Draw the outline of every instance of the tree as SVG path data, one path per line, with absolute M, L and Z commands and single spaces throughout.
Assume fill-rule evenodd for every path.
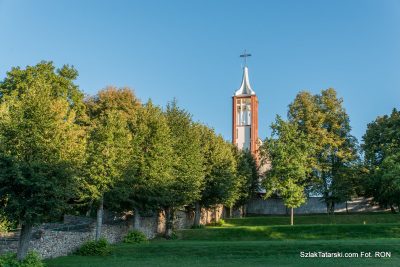
M 398 193 L 396 185 L 397 181 L 396 174 L 398 170 L 398 162 L 400 151 L 400 112 L 395 109 L 394 108 L 390 116 L 386 115 L 382 117 L 378 117 L 374 122 L 368 124 L 366 132 L 363 137 L 364 144 L 362 146 L 365 156 L 365 166 L 369 172 L 364 181 L 365 192 L 367 196 L 374 196 L 374 201 L 385 207 L 390 207 L 392 212 L 396 212 L 394 206 L 398 205 Z
M 363 143 L 362 147 L 365 154 L 365 161 L 368 168 L 372 169 L 378 166 L 380 166 L 384 159 L 388 156 L 395 154 L 400 151 L 400 112 L 395 109 L 394 108 L 390 116 L 386 115 L 376 118 L 376 120 L 368 124 L 366 132 L 363 137 Z
M 277 115 L 276 122 L 271 126 L 272 130 L 271 138 L 265 140 L 261 149 L 265 151 L 269 156 L 272 168 L 266 172 L 266 176 L 263 180 L 263 185 L 266 190 L 266 199 L 272 195 L 276 194 L 282 197 L 285 206 L 291 209 L 291 225 L 293 225 L 293 209 L 304 203 L 306 199 L 305 190 L 307 178 L 312 171 L 313 161 L 312 155 L 314 147 L 306 135 L 299 130 L 297 125 L 283 120 Z
M 97 213 L 96 240 L 100 240 L 103 214 L 104 195 L 112 189 L 118 181 L 122 180 L 128 167 L 131 150 L 130 145 L 131 145 L 132 135 L 129 126 L 133 123 L 137 102 L 132 92 L 125 89 L 120 91 L 113 88 L 108 88 L 100 92 L 95 96 L 88 99 L 86 103 L 90 124 L 88 128 L 88 143 L 86 151 L 86 178 L 83 189 L 87 192 L 88 198 L 98 203 Z
M 66 65 L 57 71 L 51 62 L 42 62 L 34 66 L 29 66 L 25 69 L 13 68 L 0 84 L 0 203 L 7 217 L 14 221 L 18 221 L 21 226 L 21 232 L 17 254 L 18 260 L 23 260 L 27 254 L 32 228 L 35 224 L 57 220 L 68 207 L 68 201 L 76 196 L 79 181 L 75 166 L 81 166 L 83 162 L 83 153 L 85 142 L 84 132 L 78 123 L 83 119 L 84 109 L 82 100 L 84 96 L 73 82 L 78 74 L 74 68 Z
M 186 111 L 179 108 L 175 100 L 168 104 L 165 113 L 165 114 L 171 134 L 173 157 L 172 174 L 174 179 L 163 201 L 164 210 L 166 211 L 166 236 L 171 238 L 174 216 L 174 212 L 177 207 L 187 205 L 196 201 L 200 198 L 201 188 L 204 182 L 203 161 L 200 139 L 200 134 L 193 123 L 190 114 Z
M 236 162 L 234 154 L 234 149 L 232 144 L 226 142 L 221 136 L 217 136 L 212 129 L 202 125 L 199 129 L 201 132 L 201 142 L 202 152 L 204 156 L 204 161 L 205 181 L 201 191 L 201 197 L 196 203 L 195 218 L 194 225 L 196 226 L 200 224 L 201 212 L 201 207 L 212 207 L 218 204 L 224 204 L 229 207 L 232 207 L 235 202 L 240 198 L 240 183 L 239 176 L 236 175 Z
M 239 189 L 239 197 L 235 204 L 236 206 L 240 206 L 245 204 L 259 191 L 260 187 L 260 183 L 258 170 L 257 163 L 255 159 L 249 150 L 238 150 L 235 146 L 235 154 L 237 166 L 236 165 L 237 173 L 236 171 L 237 178 L 240 182 Z
M 386 207 L 390 207 L 393 213 L 396 213 L 394 206 L 400 209 L 400 151 L 398 153 L 388 156 L 383 160 L 380 166 L 373 175 L 371 179 L 373 184 L 372 189 L 372 195 L 374 196 L 374 200 L 382 206 Z
M 316 160 L 313 167 L 313 171 L 308 180 L 309 186 L 308 190 L 312 193 L 322 195 L 327 205 L 327 209 L 330 214 L 334 211 L 334 204 L 340 202 L 340 196 L 339 191 L 335 191 L 333 186 L 337 181 L 345 168 L 352 166 L 351 162 L 356 161 L 357 159 L 356 139 L 350 134 L 351 128 L 349 122 L 349 118 L 344 108 L 342 107 L 343 99 L 337 97 L 336 91 L 331 88 L 326 90 L 322 90 L 320 95 L 312 95 L 308 92 L 300 92 L 289 106 L 288 118 L 291 123 L 297 124 L 298 128 L 306 135 L 308 139 L 316 145 L 315 152 L 313 156 Z
M 133 138 L 131 144 L 132 150 L 128 169 L 123 180 L 117 185 L 111 196 L 118 197 L 114 200 L 119 203 L 121 209 L 130 210 L 134 209 L 134 227 L 139 228 L 139 217 L 141 211 L 149 211 L 161 209 L 165 201 L 165 197 L 168 197 L 168 193 L 174 182 L 173 171 L 174 150 L 173 150 L 171 134 L 166 117 L 162 110 L 149 100 L 142 108 L 138 109 L 136 125 L 133 128 Z

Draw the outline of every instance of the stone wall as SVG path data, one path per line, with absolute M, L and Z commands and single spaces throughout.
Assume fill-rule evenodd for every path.
M 53 228 L 49 228 L 47 224 L 34 229 L 34 233 L 30 242 L 30 249 L 39 253 L 42 258 L 50 258 L 68 255 L 73 252 L 85 242 L 95 238 L 95 225 L 94 220 L 86 217 L 64 216 L 64 224 L 53 225 Z M 102 231 L 102 237 L 106 238 L 111 243 L 117 243 L 122 241 L 124 237 L 132 228 L 132 218 L 127 215 L 126 220 L 119 220 L 110 224 L 103 224 Z M 141 217 L 140 222 L 140 229 L 149 239 L 153 238 L 158 234 L 164 233 L 165 227 L 165 217 L 163 211 L 150 217 Z M 194 219 L 194 214 L 192 211 L 178 210 L 176 214 L 174 225 L 175 229 L 183 229 L 192 227 Z M 223 214 L 223 206 L 219 205 L 214 209 L 209 210 L 203 209 L 202 212 L 201 223 L 206 224 L 222 218 Z M 11 252 L 16 252 L 18 241 L 8 237 L 0 240 L 0 253 Z
M 272 198 L 267 200 L 259 199 L 254 199 L 249 202 L 246 206 L 247 214 L 266 215 L 281 215 L 288 214 L 289 212 L 283 203 L 282 199 L 276 198 Z M 293 209 L 295 214 L 304 214 L 323 213 L 327 213 L 327 208 L 321 197 L 310 197 L 303 205 L 298 208 Z M 352 200 L 347 202 L 347 208 L 348 212 L 363 212 L 386 211 L 377 205 L 371 204 L 371 199 L 361 198 L 356 198 Z M 346 204 L 344 201 L 343 203 L 335 204 L 335 212 L 346 212 Z

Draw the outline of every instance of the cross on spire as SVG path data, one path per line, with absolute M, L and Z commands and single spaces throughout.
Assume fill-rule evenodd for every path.
M 249 57 L 252 55 L 246 52 L 246 49 L 245 49 L 243 54 L 240 55 L 240 57 L 244 58 L 244 65 L 246 68 L 247 64 L 247 57 Z

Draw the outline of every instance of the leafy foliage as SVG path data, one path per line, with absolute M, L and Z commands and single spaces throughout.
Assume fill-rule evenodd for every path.
M 338 177 L 346 173 L 344 169 L 352 167 L 352 163 L 357 159 L 356 139 L 350 133 L 351 129 L 348 116 L 342 105 L 344 100 L 337 97 L 336 91 L 331 88 L 326 90 L 322 90 L 320 94 L 312 95 L 308 92 L 300 92 L 296 97 L 289 107 L 288 117 L 290 122 L 296 124 L 298 128 L 311 143 L 315 144 L 313 171 L 309 178 L 309 191 L 312 193 L 322 194 L 331 212 L 335 203 L 342 201 L 342 192 L 335 190 L 340 187 L 334 185 L 339 181 Z
M 365 154 L 365 160 L 367 165 L 371 167 L 375 167 L 380 165 L 386 157 L 395 154 L 400 151 L 400 112 L 395 109 L 394 108 L 390 116 L 386 115 L 378 117 L 376 120 L 368 124 L 366 132 L 363 137 L 363 143 L 362 147 Z
M 247 150 L 243 150 L 239 151 L 240 150 L 235 149 L 236 164 L 237 164 L 236 168 L 236 172 L 237 178 L 240 184 L 239 187 L 239 197 L 235 204 L 236 205 L 242 205 L 246 203 L 250 199 L 255 196 L 255 194 L 259 191 L 260 187 L 259 177 L 257 165 L 256 161 L 251 152 Z
M 45 265 L 42 261 L 39 255 L 35 252 L 28 252 L 28 253 L 24 260 L 22 261 L 18 261 L 15 253 L 8 253 L 1 255 L 0 256 L 0 266 L 5 267 L 44 267 Z
M 212 222 L 207 225 L 212 226 L 220 227 L 224 225 L 225 223 L 226 222 L 222 219 L 217 220 L 219 221 Z
M 75 253 L 75 254 L 83 256 L 106 256 L 111 254 L 112 250 L 111 246 L 107 240 L 103 238 L 102 238 L 97 241 L 88 241 L 83 244 Z
M 143 243 L 148 241 L 148 240 L 145 234 L 139 231 L 135 230 L 131 231 L 124 237 L 123 243 Z
M 292 123 L 286 122 L 278 116 L 275 123 L 272 126 L 272 137 L 266 140 L 263 145 L 262 150 L 266 150 L 269 156 L 272 166 L 271 170 L 266 172 L 266 177 L 263 181 L 263 185 L 266 189 L 266 193 L 265 197 L 269 197 L 275 193 L 282 197 L 285 205 L 290 208 L 294 208 L 298 207 L 305 202 L 305 192 L 306 181 L 312 170 L 313 161 L 312 154 L 314 148 L 312 144 L 302 132 L 298 130 L 298 126 Z
M 231 207 L 239 198 L 240 196 L 239 190 L 240 184 L 239 176 L 236 175 L 236 163 L 234 155 L 234 149 L 231 144 L 226 142 L 221 136 L 217 136 L 212 129 L 210 129 L 204 126 L 200 126 L 202 147 L 202 152 L 204 156 L 205 183 L 202 189 L 202 193 L 200 201 L 201 205 L 205 207 L 210 207 L 217 204 L 224 204 Z
M 7 217 L 3 215 L 1 211 L 0 212 L 0 233 L 5 233 L 12 229 L 16 228 L 16 227 L 15 223 L 11 222 Z
M 0 84 L 0 204 L 9 220 L 20 222 L 23 229 L 30 229 L 33 224 L 44 222 L 56 219 L 69 207 L 68 201 L 76 197 L 79 171 L 83 161 L 83 154 L 85 143 L 85 135 L 80 123 L 84 120 L 84 107 L 82 102 L 83 94 L 73 82 L 78 73 L 72 68 L 67 65 L 56 71 L 51 62 L 42 62 L 33 67 L 29 66 L 25 69 L 13 68 Z M 21 260 L 26 254 L 28 244 L 23 242 L 19 248 L 18 256 Z M 23 234 L 29 235 L 29 231 Z
M 200 135 L 192 121 L 191 116 L 188 112 L 178 107 L 175 100 L 168 104 L 165 112 L 165 116 L 170 130 L 172 142 L 172 146 L 174 157 L 172 168 L 172 174 L 175 179 L 168 190 L 168 194 L 165 198 L 165 205 L 175 207 L 193 202 L 200 197 L 201 186 L 204 184 L 203 161 L 203 157 L 201 153 L 201 148 Z
M 372 175 L 368 177 L 367 184 L 368 182 L 368 193 L 372 195 L 375 201 L 379 203 L 382 206 L 387 207 L 391 207 L 393 212 L 394 211 L 393 207 L 394 205 L 400 208 L 400 152 L 386 157 Z
M 385 207 L 389 207 L 395 212 L 394 206 L 400 207 L 400 170 L 400 112 L 394 108 L 390 116 L 386 115 L 382 117 L 378 117 L 374 122 L 368 124 L 366 132 L 363 137 L 364 143 L 362 147 L 365 153 L 365 164 L 368 169 L 369 173 L 365 175 L 364 184 L 367 196 L 374 196 L 374 201 Z
M 129 168 L 127 172 L 125 180 L 119 185 L 118 189 L 126 194 L 128 203 L 130 207 L 137 207 L 143 209 L 158 209 L 164 201 L 164 197 L 168 197 L 168 188 L 173 185 L 174 178 L 172 174 L 173 149 L 171 141 L 171 134 L 166 117 L 160 108 L 156 106 L 150 101 L 138 110 L 138 120 L 133 130 L 132 149 L 132 154 Z

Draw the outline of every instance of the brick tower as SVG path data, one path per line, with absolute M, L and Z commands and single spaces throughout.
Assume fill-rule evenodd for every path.
M 250 85 L 247 65 L 243 69 L 243 76 L 241 86 L 235 93 L 232 98 L 233 123 L 232 124 L 232 142 L 240 149 L 248 149 L 256 159 L 258 158 L 257 154 L 258 148 L 258 100 L 256 95 Z

